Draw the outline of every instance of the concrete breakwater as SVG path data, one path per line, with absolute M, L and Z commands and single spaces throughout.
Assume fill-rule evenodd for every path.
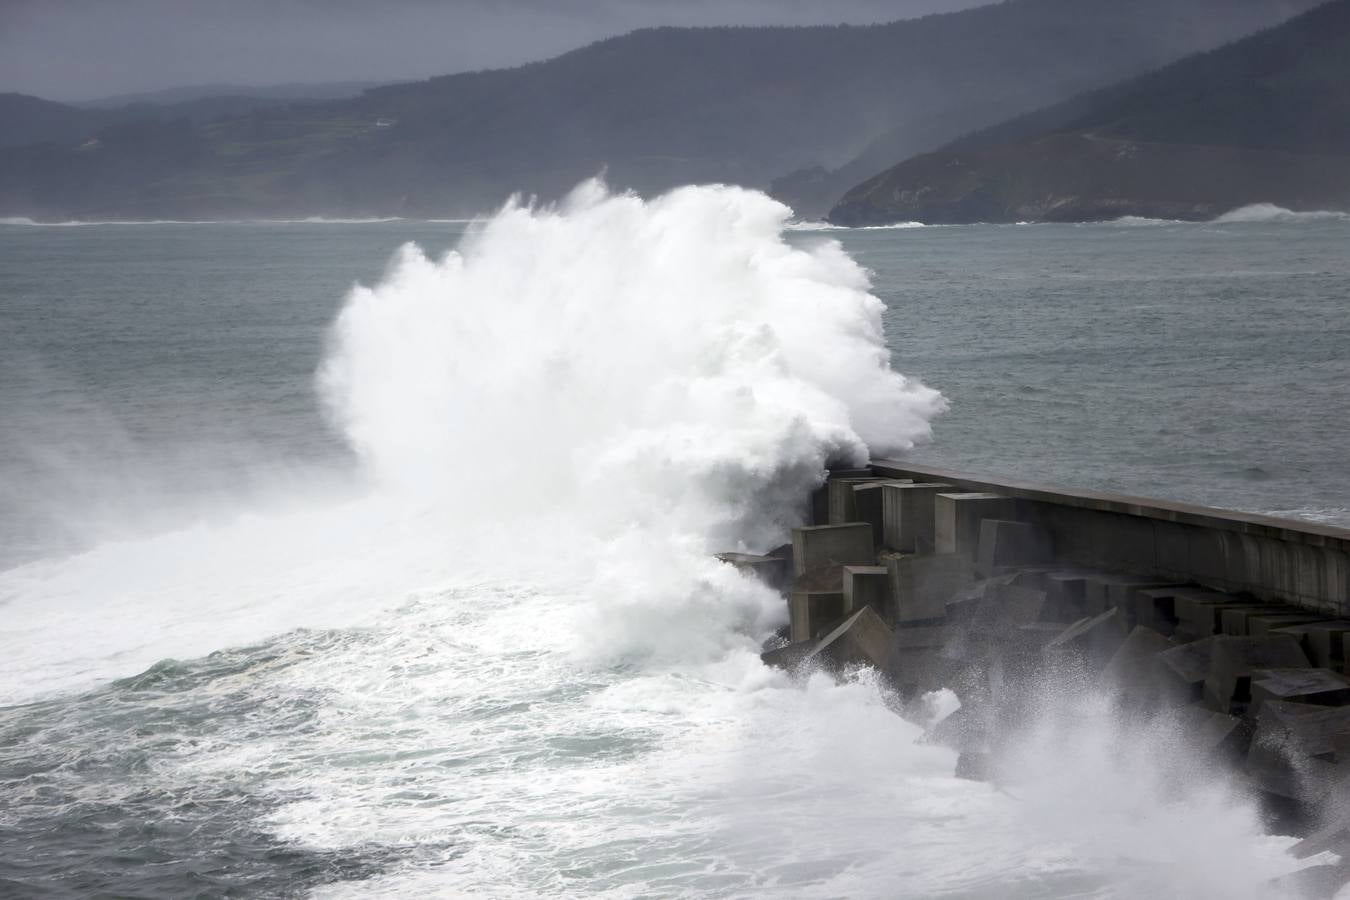
M 869 666 L 883 674 L 905 705 L 940 687 L 956 692 L 962 707 L 933 726 L 929 736 L 959 750 L 958 775 L 998 781 L 1000 746 L 1010 740 L 1049 685 L 1088 685 L 1108 693 L 1120 715 L 1169 721 L 1205 759 L 1232 769 L 1262 801 L 1275 829 L 1303 837 L 1293 852 L 1306 857 L 1329 850 L 1350 861 L 1350 530 L 1154 500 L 967 476 L 902 461 L 878 460 L 865 469 L 835 470 L 811 499 L 811 525 L 794 529 L 792 543 L 766 555 L 722 554 L 723 561 L 754 572 L 785 595 L 791 623 L 763 655 L 766 662 L 793 670 Z M 1301 885 L 1318 895 L 1350 880 L 1348 864 L 1328 862 L 1300 873 Z

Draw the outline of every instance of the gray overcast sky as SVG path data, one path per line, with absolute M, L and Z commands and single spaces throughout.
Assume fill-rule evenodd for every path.
M 0 0 L 0 91 L 18 91 L 60 100 L 77 100 L 178 86 L 221 83 L 244 84 L 411 79 L 464 70 L 516 64 L 553 55 L 593 40 L 648 25 L 804 24 L 877 22 L 979 5 L 991 0 Z

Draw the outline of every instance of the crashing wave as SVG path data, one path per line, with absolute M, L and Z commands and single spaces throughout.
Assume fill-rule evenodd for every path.
M 1295 211 L 1269 203 L 1258 203 L 1238 208 L 1222 215 L 1213 220 L 1217 224 L 1252 223 L 1332 221 L 1350 221 L 1350 213 L 1326 210 L 1314 211 Z

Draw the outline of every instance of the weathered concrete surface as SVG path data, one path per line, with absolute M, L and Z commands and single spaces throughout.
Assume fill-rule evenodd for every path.
M 1266 638 L 1215 636 L 1212 640 L 1209 669 L 1204 682 L 1204 695 L 1206 703 L 1214 710 L 1225 713 L 1242 710 L 1250 700 L 1250 681 L 1253 670 L 1308 667 L 1309 662 L 1293 636 L 1277 634 Z
M 1350 707 L 1327 707 L 1301 703 L 1271 700 L 1262 705 L 1247 762 L 1248 770 L 1260 788 L 1276 795 L 1303 800 L 1324 796 L 1341 776 L 1331 759 L 1334 755 L 1336 738 L 1350 731 Z
M 1134 589 L 1124 602 L 1127 617 L 1136 625 L 1150 628 L 1166 636 L 1170 636 L 1175 632 L 1178 622 L 1175 606 L 1178 587 L 1168 587 L 1156 588 L 1144 587 Z
M 1253 616 L 1247 619 L 1247 633 L 1254 637 L 1263 637 L 1287 627 L 1297 625 L 1302 625 L 1325 621 L 1325 618 L 1315 613 L 1297 612 L 1286 611 L 1274 614 Z
M 1200 704 L 1192 704 L 1181 708 L 1177 712 L 1183 729 L 1194 746 L 1203 752 L 1235 761 L 1248 752 L 1252 732 L 1239 717 L 1213 711 Z
M 1157 689 L 1158 655 L 1174 647 L 1164 635 L 1145 626 L 1136 626 L 1124 640 L 1104 668 L 1102 674 L 1105 679 L 1130 696 L 1137 706 L 1155 702 Z
M 935 532 L 935 549 L 938 554 L 959 554 L 974 559 L 977 551 L 982 520 L 988 518 L 1015 518 L 1015 504 L 1012 499 L 995 493 L 985 492 L 939 492 L 934 498 Z
M 1157 685 L 1159 698 L 1162 703 L 1170 705 L 1188 705 L 1200 700 L 1203 694 L 1203 686 L 1208 674 L 1214 644 L 1219 638 L 1211 637 L 1182 645 L 1158 654 Z
M 963 557 L 952 555 L 933 555 L 929 556 L 888 556 L 886 562 L 890 583 L 891 601 L 894 605 L 896 623 L 941 619 L 945 616 L 947 601 L 972 582 L 973 576 L 970 562 Z
M 1350 635 L 1350 620 L 1340 619 L 1314 623 L 1307 623 L 1303 630 L 1310 657 L 1316 666 L 1335 669 L 1343 668 L 1346 660 L 1350 658 L 1345 655 L 1345 637 Z
M 1009 567 L 1045 564 L 1053 560 L 1053 547 L 1050 535 L 1038 527 L 1027 523 L 1002 519 L 986 518 L 981 521 L 977 544 L 976 563 L 977 572 L 985 577 L 990 577 Z
M 1193 590 L 1182 589 L 1174 598 L 1176 614 L 1178 618 L 1177 635 L 1185 639 L 1200 639 L 1217 634 L 1221 631 L 1222 615 L 1224 610 L 1240 603 L 1237 598 L 1204 590 Z
M 1343 675 L 1326 669 L 1310 668 L 1254 670 L 1251 674 L 1251 707 L 1254 714 L 1258 715 L 1262 704 L 1272 700 L 1290 701 L 1321 705 L 1340 706 L 1350 703 L 1350 680 Z
M 845 613 L 850 614 L 868 605 L 884 619 L 890 616 L 890 606 L 889 575 L 885 566 L 844 566 L 843 571 L 843 591 L 845 602 Z
M 954 489 L 954 485 L 938 482 L 931 483 L 919 482 L 888 482 L 880 487 L 883 507 L 883 544 L 890 549 L 906 553 L 926 552 L 932 550 L 936 544 L 935 529 L 934 500 L 936 494 Z
M 965 492 L 995 492 L 1018 500 L 1024 513 L 1016 517 L 1045 527 L 1054 537 L 1057 558 L 1064 563 L 1133 572 L 1178 581 L 1192 581 L 1223 591 L 1246 592 L 1262 600 L 1279 600 L 1335 615 L 1350 617 L 1350 529 L 1103 492 L 1066 489 L 1008 479 L 996 480 L 962 475 L 942 469 L 903 461 L 879 460 L 872 467 L 876 475 L 952 483 Z
M 810 526 L 793 529 L 792 534 L 794 575 L 800 577 L 831 566 L 872 565 L 875 559 L 871 527 L 864 522 L 836 525 Z
M 814 639 L 823 635 L 828 628 L 843 618 L 845 611 L 845 600 L 841 590 L 794 590 L 789 594 L 790 638 L 793 643 Z
M 1096 615 L 1113 606 L 1120 607 L 1129 618 L 1129 600 L 1136 590 L 1177 587 L 1154 579 L 1143 578 L 1113 574 L 1098 574 L 1086 579 L 1084 583 L 1084 608 L 1086 613 Z
M 803 665 L 818 663 L 832 669 L 841 668 L 852 665 L 869 665 L 881 670 L 885 666 L 891 649 L 892 633 L 875 610 L 867 605 L 855 612 L 830 632 L 822 637 L 802 661 Z
M 1220 616 L 1220 623 L 1221 633 L 1230 636 L 1249 636 L 1249 631 L 1248 623 L 1253 617 L 1275 615 L 1289 612 L 1287 607 L 1267 604 L 1263 605 L 1241 605 L 1224 609 Z
M 1119 610 L 1111 609 L 1089 618 L 1085 618 L 1071 625 L 1045 646 L 1046 655 L 1061 662 L 1073 662 L 1098 669 L 1102 668 L 1119 649 L 1126 637 L 1125 620 Z

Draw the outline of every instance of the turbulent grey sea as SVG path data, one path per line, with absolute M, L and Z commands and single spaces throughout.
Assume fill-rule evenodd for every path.
M 735 534 L 760 545 L 782 532 L 774 485 L 803 486 L 803 473 L 898 409 L 881 437 L 921 434 L 934 398 L 843 358 L 871 350 L 859 264 L 867 270 L 895 370 L 943 393 L 949 406 L 911 456 L 950 468 L 1350 524 L 1350 311 L 1350 219 L 1258 210 L 1225 222 L 828 229 L 778 227 L 759 200 L 696 194 L 657 210 L 597 196 L 551 219 L 519 211 L 449 269 L 435 262 L 470 228 L 465 223 L 389 222 L 0 226 L 0 896 L 1089 896 L 1278 896 L 1267 881 L 1295 867 L 1239 789 L 1211 772 L 1184 788 L 1149 782 L 1147 739 L 1118 733 L 1096 708 L 1029 748 L 1018 797 L 954 779 L 949 751 L 924 744 L 870 681 L 795 684 L 760 667 L 754 648 L 782 614 L 756 589 L 700 560 Z M 432 260 L 394 255 L 414 241 Z M 354 283 L 382 288 L 349 298 Z

